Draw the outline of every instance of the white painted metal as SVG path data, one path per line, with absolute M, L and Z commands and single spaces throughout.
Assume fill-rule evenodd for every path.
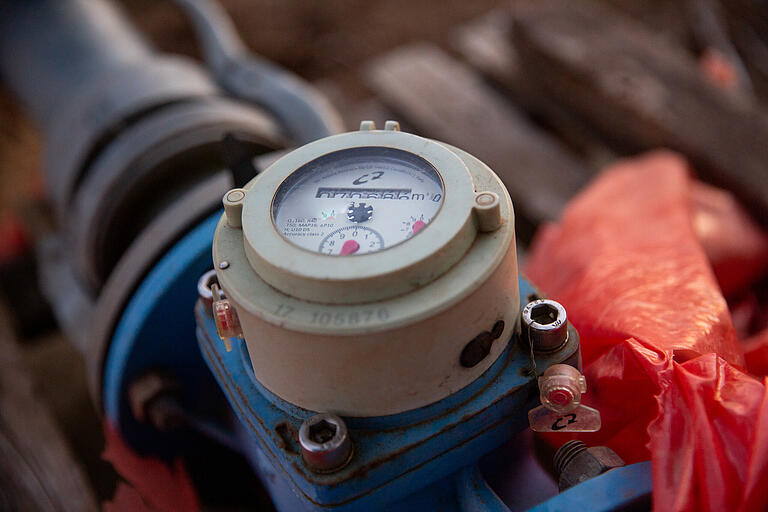
M 214 241 L 214 261 L 219 281 L 238 314 L 256 376 L 265 387 L 287 401 L 314 411 L 330 411 L 349 416 L 370 416 L 392 414 L 428 405 L 457 391 L 476 379 L 500 356 L 516 326 L 520 306 L 514 236 L 514 215 L 509 195 L 497 176 L 479 160 L 453 147 L 399 131 L 390 123 L 387 130 L 370 129 L 325 138 L 289 153 L 244 187 L 241 222 L 226 217 L 239 211 L 230 207 L 218 226 Z M 446 193 L 441 207 L 424 231 L 383 250 L 348 257 L 328 255 L 302 248 L 284 238 L 272 222 L 271 207 L 273 194 L 293 170 L 318 157 L 347 147 L 395 147 L 415 154 L 429 162 L 439 173 Z M 467 369 L 458 362 L 464 346 L 482 331 L 490 330 L 499 319 L 505 322 L 504 334 L 494 342 L 488 355 L 478 365 Z M 220 261 L 230 262 L 226 270 L 219 267 Z

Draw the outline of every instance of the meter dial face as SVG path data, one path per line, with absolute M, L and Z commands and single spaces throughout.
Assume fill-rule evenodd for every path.
M 394 148 L 378 147 L 361 147 L 340 150 L 315 159 L 294 171 L 278 188 L 272 202 L 272 218 L 277 229 L 287 240 L 307 250 L 329 255 L 351 256 L 379 251 L 403 242 L 416 235 L 432 221 L 443 203 L 444 190 L 440 175 L 430 163 L 415 154 Z

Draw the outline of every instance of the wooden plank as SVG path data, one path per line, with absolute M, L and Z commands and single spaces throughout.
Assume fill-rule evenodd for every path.
M 47 408 L 34 393 L 30 379 L 21 369 L 23 365 L 8 332 L 3 327 L 5 318 L 0 318 L 0 510 L 31 510 L 49 512 L 78 511 L 89 512 L 98 510 L 93 493 L 84 475 Z
M 689 157 L 703 177 L 715 184 L 732 190 L 764 222 L 768 222 L 768 118 L 756 104 L 732 97 L 712 85 L 702 77 L 694 60 L 683 51 L 672 47 L 646 29 L 603 5 L 583 0 L 543 0 L 520 4 L 515 11 L 512 35 L 522 70 L 542 94 L 570 108 L 606 133 L 639 150 L 665 146 L 680 151 Z
M 685 0 L 683 3 L 697 49 L 702 56 L 716 59 L 725 62 L 732 72 L 731 76 L 726 79 L 720 78 L 721 82 L 719 85 L 731 93 L 744 95 L 748 98 L 754 94 L 754 88 L 746 67 L 741 57 L 730 39 L 723 8 L 719 0 Z
M 341 115 L 347 130 L 358 130 L 362 120 L 372 120 L 382 127 L 385 120 L 394 119 L 395 115 L 377 98 L 369 94 L 359 98 L 362 89 L 357 82 L 348 78 L 347 82 L 355 82 L 351 84 L 345 84 L 329 79 L 321 80 L 313 83 L 328 99 Z M 401 129 L 406 130 L 405 126 L 401 122 Z
M 536 86 L 531 83 L 521 71 L 517 52 L 512 43 L 512 9 L 503 8 L 492 11 L 481 17 L 457 28 L 452 37 L 453 46 L 471 66 L 481 72 L 492 83 L 507 94 L 527 111 L 534 113 L 540 121 L 545 123 L 548 131 L 555 134 L 570 148 L 588 162 L 590 168 L 596 171 L 614 161 L 620 156 L 615 149 L 610 147 L 602 136 L 580 118 L 561 105 L 539 94 Z
M 520 72 L 517 52 L 511 43 L 512 17 L 511 9 L 504 8 L 492 11 L 483 16 L 458 27 L 452 36 L 452 44 L 472 66 L 514 91 L 524 84 Z
M 471 68 L 457 61 L 435 46 L 424 43 L 401 48 L 375 60 L 366 71 L 366 81 L 385 104 L 422 134 L 464 149 L 484 161 L 501 177 L 508 189 L 515 205 L 519 230 L 523 236 L 530 235 L 531 228 L 541 221 L 555 219 L 565 204 L 586 182 L 590 174 L 581 162 L 571 155 L 550 136 L 530 123 L 521 112 L 481 79 Z
M 751 0 L 721 0 L 720 4 L 725 14 L 730 34 L 751 75 L 757 93 L 761 95 L 764 102 L 768 97 L 768 3 Z

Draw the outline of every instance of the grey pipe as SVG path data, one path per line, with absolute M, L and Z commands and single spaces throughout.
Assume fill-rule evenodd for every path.
M 120 69 L 150 58 L 150 47 L 137 32 L 125 22 L 121 14 L 113 4 L 90 0 L 7 0 L 0 3 L 0 76 L 19 98 L 38 123 L 45 126 L 72 97 L 77 96 L 79 88 L 88 83 L 116 73 Z

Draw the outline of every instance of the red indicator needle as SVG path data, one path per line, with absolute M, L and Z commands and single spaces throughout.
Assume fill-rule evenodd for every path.
M 347 255 L 355 253 L 359 250 L 360 246 L 358 242 L 352 239 L 345 241 L 340 251 L 340 255 Z
M 420 220 L 414 223 L 413 226 L 412 230 L 414 235 L 416 234 L 426 226 L 426 223 Z

